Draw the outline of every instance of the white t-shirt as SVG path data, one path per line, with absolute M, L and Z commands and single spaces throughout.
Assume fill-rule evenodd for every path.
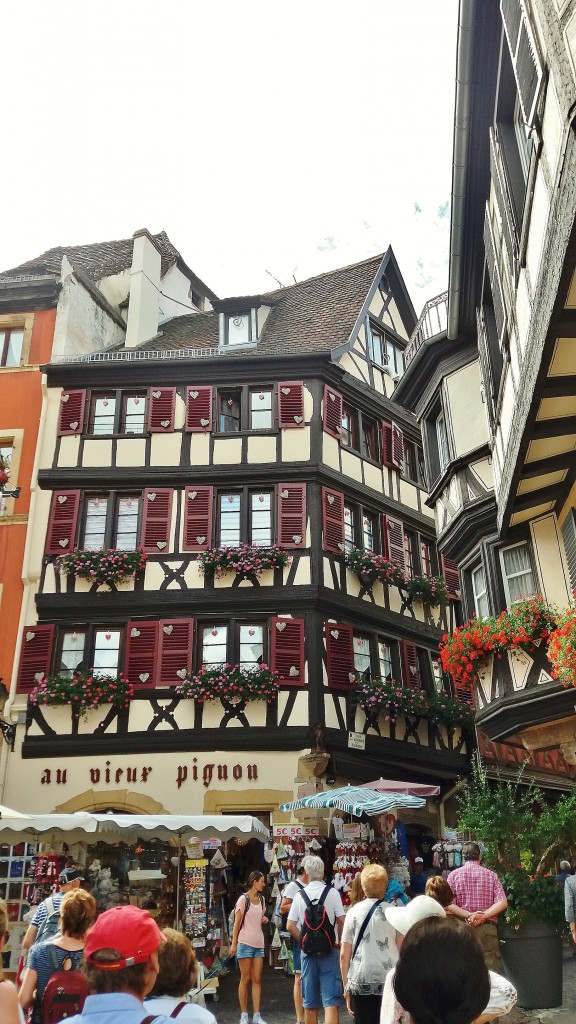
M 288 883 L 284 888 L 282 892 L 282 899 L 288 898 L 287 899 L 293 900 L 296 894 L 304 887 L 303 883 L 300 883 L 295 880 Z
M 358 995 L 377 995 L 382 994 L 387 974 L 396 964 L 398 957 L 398 950 L 396 940 L 396 931 L 385 918 L 385 908 L 391 904 L 382 903 L 377 906 L 364 933 L 355 956 L 351 959 L 348 972 L 348 987 L 351 993 Z M 369 897 L 347 910 L 341 941 L 351 945 L 353 951 L 362 924 L 376 900 Z
M 495 1017 L 509 1013 L 517 1000 L 517 993 L 515 987 L 504 977 L 493 971 L 489 971 L 490 983 L 490 994 L 488 1004 L 480 1016 L 489 1014 Z M 386 979 L 383 992 L 380 1017 L 380 1024 L 410 1024 L 410 1015 L 396 1000 L 393 985 L 395 970 L 389 972 Z
M 334 888 L 330 888 L 326 896 L 324 904 L 327 915 L 333 926 L 338 918 L 344 916 L 344 911 L 340 895 Z M 302 930 L 306 905 L 300 891 L 294 897 L 288 915 L 288 920 L 297 922 L 299 930 Z M 323 881 L 311 881 L 304 889 L 309 899 L 313 902 L 319 898 L 327 884 Z
M 192 1003 L 187 1003 L 182 1008 L 175 1020 L 184 1021 L 188 1024 L 216 1024 L 216 1018 L 211 1012 L 199 1005 Z M 186 1002 L 184 997 L 175 997 L 166 995 L 147 999 L 145 1000 L 144 1007 L 148 1014 L 163 1015 L 169 1017 L 177 1005 L 182 1002 Z

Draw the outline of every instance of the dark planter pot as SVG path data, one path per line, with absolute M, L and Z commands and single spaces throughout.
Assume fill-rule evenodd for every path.
M 562 938 L 548 922 L 535 920 L 526 923 L 516 930 L 505 924 L 499 924 L 499 937 L 502 960 L 508 977 L 517 989 L 518 995 L 518 1005 L 524 1008 L 548 1008 L 560 1006 L 562 1002 L 562 973 L 563 959 Z

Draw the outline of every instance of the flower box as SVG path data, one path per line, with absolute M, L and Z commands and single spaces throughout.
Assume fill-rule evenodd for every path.
M 61 675 L 47 677 L 39 681 L 29 696 L 30 703 L 35 705 L 70 706 L 74 712 L 84 717 L 88 711 L 101 705 L 110 704 L 118 708 L 128 707 L 134 690 L 128 679 L 122 676 L 99 675 L 93 671 L 76 671 L 70 677 Z
M 385 714 L 387 719 L 395 720 L 399 714 L 407 714 L 425 718 L 434 723 L 472 728 L 474 720 L 474 708 L 444 694 L 428 694 L 424 691 L 402 687 L 394 681 L 385 681 L 375 678 L 358 681 L 355 693 L 359 706 L 368 714 Z
M 231 547 L 224 546 L 210 549 L 200 554 L 199 561 L 200 571 L 207 577 L 219 577 L 228 573 L 240 573 L 245 574 L 252 573 L 259 577 L 266 571 L 277 568 L 283 568 L 289 564 L 291 555 L 277 545 L 266 546 L 246 545 Z
M 280 681 L 279 677 L 265 664 L 252 667 L 225 664 L 218 666 L 204 667 L 198 674 L 191 676 L 176 686 L 176 693 L 181 696 L 191 698 L 201 703 L 208 701 L 221 700 L 236 703 L 264 700 L 269 703 L 277 698 Z
M 368 550 L 353 548 L 345 553 L 345 565 L 357 575 L 361 583 L 365 586 L 372 587 L 375 582 L 395 586 L 412 601 L 425 602 L 432 606 L 448 604 L 448 594 L 444 578 L 440 576 L 429 577 L 424 575 L 408 576 L 401 567 L 384 556 Z
M 115 549 L 83 550 L 79 549 L 61 556 L 57 559 L 55 568 L 57 572 L 78 577 L 99 585 L 106 584 L 120 583 L 144 568 L 147 560 L 147 554 L 140 549 L 128 551 Z

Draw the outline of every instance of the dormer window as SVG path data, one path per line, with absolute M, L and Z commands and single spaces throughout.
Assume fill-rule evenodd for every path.
M 224 320 L 224 345 L 232 347 L 250 344 L 255 340 L 256 333 L 252 310 L 245 310 L 245 311 L 226 314 Z

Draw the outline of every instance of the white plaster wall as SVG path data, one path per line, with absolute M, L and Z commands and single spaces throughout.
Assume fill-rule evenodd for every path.
M 112 463 L 112 440 L 102 440 L 86 440 L 84 444 L 82 464 L 86 467 L 109 467 Z
M 366 360 L 365 350 L 362 350 L 359 345 L 352 347 L 356 352 L 355 359 L 350 352 L 346 352 L 338 361 L 339 366 L 353 377 L 367 384 L 369 383 L 369 373 L 368 364 Z
M 339 449 L 339 443 L 337 439 L 323 432 L 322 438 L 323 442 L 323 450 L 322 459 L 323 463 L 338 471 L 340 470 Z
M 388 309 L 384 316 L 383 322 L 391 327 L 399 335 L 406 340 L 408 340 L 408 335 L 397 306 L 396 302 L 393 298 L 389 304 Z
M 202 433 L 192 433 L 190 436 L 191 441 L 190 446 L 190 461 L 191 465 L 209 465 L 210 459 L 210 435 Z
M 47 388 L 44 394 L 43 401 L 44 427 L 39 434 L 38 441 L 39 446 L 38 459 L 38 469 L 52 468 L 60 409 L 62 388 Z M 45 384 L 45 376 L 42 383 Z
M 361 457 L 347 450 L 342 449 L 341 454 L 342 473 L 356 481 L 362 482 L 362 461 Z
M 299 429 L 281 430 L 281 456 L 282 462 L 302 462 L 309 461 L 311 448 L 310 431 L 310 427 L 306 427 Z
M 383 474 L 382 469 L 369 462 L 365 461 L 363 465 L 364 475 L 364 480 L 365 484 L 380 493 L 384 493 L 383 478 Z
M 538 276 L 546 229 L 549 207 L 549 199 L 541 167 L 537 170 L 526 254 L 526 264 L 530 280 L 534 285 Z
M 562 144 L 562 124 L 558 102 L 552 77 L 550 77 L 547 85 L 545 106 L 542 127 L 543 147 L 552 177 L 554 179 Z
M 173 265 L 161 279 L 160 286 L 162 293 L 159 297 L 159 330 L 162 323 L 171 318 L 198 312 L 197 308 L 193 303 L 190 296 L 191 282 L 177 266 Z
M 180 463 L 180 458 L 182 442 L 182 434 L 178 432 L 166 434 L 151 434 L 151 443 L 150 464 L 153 466 L 178 466 Z
M 129 293 L 130 278 L 129 269 L 127 268 L 119 273 L 102 278 L 97 284 L 98 289 L 113 306 L 118 307 L 125 300 Z
M 117 344 L 124 340 L 124 330 L 94 300 L 89 293 L 72 273 L 64 279 L 58 303 L 52 352 L 52 358 L 64 355 L 74 355 L 85 354 Z
M 401 503 L 411 509 L 418 511 L 418 489 L 415 485 L 400 477 L 399 483 L 400 487 L 400 499 Z
M 248 438 L 248 460 L 250 464 L 276 463 L 276 436 L 252 436 Z
M 493 484 L 494 480 L 493 475 L 493 467 L 491 462 L 487 458 L 470 464 L 470 469 L 484 486 L 489 489 L 493 488 Z
M 568 575 L 564 557 L 564 551 L 555 514 L 548 514 L 531 522 L 530 529 L 532 540 L 533 551 L 542 588 L 543 596 L 550 602 L 563 607 L 567 604 L 571 596 Z
M 485 414 L 481 399 L 479 362 L 471 363 L 447 377 L 445 383 L 448 396 L 456 457 L 463 455 L 488 441 L 488 433 Z
M 509 369 L 505 374 L 502 403 L 500 417 L 500 423 L 501 441 L 505 448 L 509 437 L 515 407 L 515 394 Z
M 242 443 L 240 438 L 222 438 L 214 440 L 214 455 L 213 459 L 214 463 L 219 465 L 224 464 L 240 464 Z
M 80 435 L 68 435 L 60 438 L 60 445 L 57 462 L 58 468 L 65 468 L 76 467 L 79 462 Z M 50 468 L 48 466 L 40 468 Z M 57 436 L 54 433 L 53 437 Z
M 517 325 L 518 341 L 521 355 L 524 355 L 529 335 L 529 329 L 531 313 L 531 301 L 528 289 L 528 284 L 525 270 L 523 267 L 520 272 L 517 287 L 515 308 Z
M 119 438 L 117 441 L 116 454 L 116 467 L 139 466 L 143 466 L 145 462 L 146 442 L 145 438 Z

